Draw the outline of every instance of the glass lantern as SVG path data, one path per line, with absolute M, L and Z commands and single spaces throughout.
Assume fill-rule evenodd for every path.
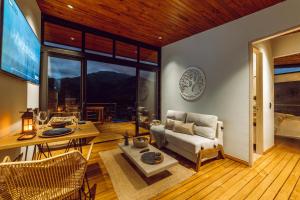
M 33 113 L 31 109 L 27 109 L 27 111 L 23 113 L 22 118 L 22 134 L 30 134 L 34 133 L 34 120 Z

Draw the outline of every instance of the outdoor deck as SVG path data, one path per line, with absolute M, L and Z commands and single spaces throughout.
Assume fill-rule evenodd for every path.
M 122 139 L 126 132 L 127 132 L 130 137 L 136 136 L 135 135 L 136 126 L 135 128 L 135 122 L 116 122 L 118 123 L 110 122 L 106 122 L 102 124 L 96 124 L 96 125 L 99 130 L 101 134 L 96 138 L 94 140 L 95 144 L 96 143 L 115 140 Z M 139 129 L 139 133 L 142 135 L 148 134 L 149 132 L 150 131 L 146 129 L 141 127 Z

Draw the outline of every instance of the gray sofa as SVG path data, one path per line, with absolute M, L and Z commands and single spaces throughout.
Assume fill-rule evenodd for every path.
M 208 159 L 213 158 L 220 155 L 224 158 L 223 146 L 223 122 L 219 121 L 217 116 L 200 114 L 194 113 L 185 113 L 187 112 L 169 110 L 166 116 L 166 120 L 168 119 L 180 121 L 186 123 L 194 123 L 193 128 L 194 134 L 192 135 L 180 133 L 167 129 L 168 127 L 164 125 L 152 126 L 150 130 L 151 137 L 154 138 L 159 148 L 165 147 L 188 159 L 197 164 L 197 169 L 201 166 L 201 162 Z

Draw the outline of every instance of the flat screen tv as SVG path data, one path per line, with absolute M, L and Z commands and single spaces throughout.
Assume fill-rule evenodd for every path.
M 10 73 L 21 78 L 34 83 L 39 84 L 40 62 L 40 53 L 41 47 L 40 42 L 31 28 L 31 27 L 16 3 L 15 0 L 3 0 L 3 4 L 2 38 L 1 61 L 1 69 L 6 72 Z

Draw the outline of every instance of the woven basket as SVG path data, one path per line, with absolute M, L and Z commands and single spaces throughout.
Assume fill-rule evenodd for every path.
M 133 139 L 133 143 L 134 147 L 139 148 L 143 148 L 147 147 L 149 143 L 149 139 L 146 137 L 134 137 Z

